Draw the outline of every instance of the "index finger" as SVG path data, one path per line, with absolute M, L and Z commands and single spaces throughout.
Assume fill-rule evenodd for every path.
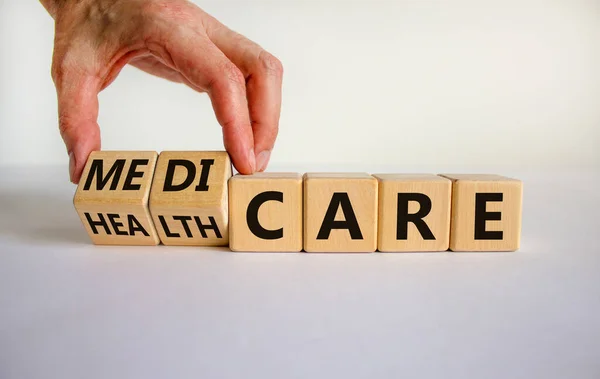
M 235 64 L 230 61 L 220 49 L 204 35 L 189 28 L 175 28 L 169 31 L 167 41 L 163 43 L 165 47 L 155 47 L 162 59 L 178 69 L 185 79 L 190 82 L 195 89 L 208 92 L 217 120 L 222 127 L 225 147 L 229 154 L 236 169 L 243 174 L 251 174 L 255 172 L 256 168 L 253 137 L 248 109 L 245 81 L 243 75 Z
M 254 149 L 256 153 L 256 167 L 258 171 L 265 171 L 278 134 L 281 107 L 283 68 L 279 60 L 255 43 L 226 27 L 210 16 L 210 21 L 206 32 L 213 43 L 235 64 L 240 68 L 246 79 L 246 87 L 249 111 L 254 137 Z

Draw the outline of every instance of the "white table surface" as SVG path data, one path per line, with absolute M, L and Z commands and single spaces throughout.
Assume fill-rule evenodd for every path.
M 600 378 L 600 175 L 594 171 L 526 173 L 516 177 L 524 181 L 524 205 L 522 247 L 517 253 L 321 254 L 232 253 L 225 249 L 161 247 L 98 247 L 91 245 L 71 203 L 75 187 L 66 181 L 66 169 L 0 169 L 0 378 L 353 378 Z

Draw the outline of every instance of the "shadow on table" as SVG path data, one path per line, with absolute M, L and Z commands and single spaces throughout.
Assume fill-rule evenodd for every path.
M 13 191 L 0 191 L 0 238 L 6 238 L 39 243 L 88 243 L 87 236 L 73 205 L 71 194 L 67 193 L 37 192 L 20 192 Z

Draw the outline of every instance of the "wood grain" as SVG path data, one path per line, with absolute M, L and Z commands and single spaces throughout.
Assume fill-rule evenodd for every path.
M 377 210 L 378 184 L 376 179 L 370 175 L 363 173 L 306 173 L 304 177 L 304 249 L 308 252 L 374 252 L 377 247 Z M 348 228 L 335 229 L 324 228 L 324 222 L 329 209 L 333 209 L 335 222 L 349 222 L 351 213 L 355 216 L 359 234 L 355 230 L 354 237 Z M 351 212 L 344 212 L 342 202 L 335 202 L 335 200 L 349 200 L 349 207 L 345 208 Z M 319 235 L 325 230 L 325 235 Z
M 454 251 L 514 251 L 519 249 L 520 244 L 522 213 L 522 181 L 498 175 L 480 174 L 445 174 L 441 176 L 453 180 L 450 249 Z M 477 198 L 479 201 L 480 216 L 476 222 Z M 475 225 L 479 225 L 480 234 L 478 237 Z
M 235 175 L 229 181 L 230 249 L 234 251 L 283 252 L 300 252 L 303 247 L 302 229 L 303 199 L 302 175 L 295 173 L 257 173 L 253 175 Z M 261 231 L 263 227 L 267 232 Z M 255 220 L 260 225 L 255 225 Z M 257 212 L 253 212 L 258 207 Z
M 378 250 L 382 252 L 411 252 L 434 251 L 445 251 L 449 248 L 450 228 L 451 180 L 432 174 L 374 174 L 379 183 L 378 234 Z M 408 222 L 409 217 L 404 217 L 398 213 L 406 209 L 410 215 L 417 215 L 421 212 L 425 211 L 429 205 L 430 209 L 424 217 L 420 217 L 421 221 Z
M 157 245 L 160 241 L 149 214 L 148 200 L 153 176 L 158 154 L 156 152 L 144 151 L 129 152 L 123 151 L 97 151 L 91 153 L 84 169 L 73 200 L 77 212 L 93 243 L 100 245 Z
M 223 151 L 207 151 L 203 152 L 183 151 L 169 151 L 160 153 L 158 160 L 150 197 L 150 211 L 158 233 L 163 244 L 168 245 L 209 246 L 227 246 L 229 241 L 228 226 L 228 193 L 227 182 L 232 174 L 231 162 L 228 154 Z M 181 164 L 174 163 L 187 162 L 192 171 Z M 172 176 L 168 178 L 169 166 L 173 167 Z

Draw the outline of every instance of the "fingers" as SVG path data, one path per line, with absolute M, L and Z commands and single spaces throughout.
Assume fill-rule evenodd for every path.
M 254 148 L 256 153 L 257 171 L 264 171 L 267 167 L 271 152 L 275 143 L 278 133 L 281 104 L 283 67 L 279 60 L 267 52 L 258 45 L 226 27 L 210 16 L 207 16 L 206 29 L 208 36 L 221 51 L 235 64 L 240 68 L 246 79 L 246 89 L 249 108 L 249 112 L 254 138 Z
M 186 31 L 177 31 L 169 34 L 169 39 L 165 46 L 172 63 L 182 75 L 198 89 L 208 92 L 218 121 L 222 127 L 225 147 L 229 154 L 236 169 L 243 174 L 250 174 L 256 171 L 256 162 L 254 150 L 254 140 L 248 110 L 248 102 L 246 96 L 245 78 L 241 72 L 206 36 L 199 33 Z
M 70 178 L 73 183 L 78 184 L 88 157 L 91 152 L 100 149 L 100 131 L 97 123 L 98 111 L 98 94 L 100 83 L 99 79 L 95 76 L 67 66 L 63 61 L 58 61 L 53 66 L 53 78 L 57 89 L 59 124 L 59 129 L 69 155 L 69 168 Z
M 247 90 L 249 105 L 249 110 L 254 134 L 256 155 L 257 159 L 257 170 L 264 171 L 267 167 L 271 152 L 275 143 L 278 133 L 281 102 L 282 69 L 280 69 L 280 63 L 262 61 L 261 59 L 271 60 L 271 58 L 259 58 L 260 64 L 268 66 L 255 70 L 251 75 L 247 85 Z
M 72 26 L 80 24 L 67 18 L 63 32 L 55 34 L 63 43 L 60 49 L 64 56 L 53 63 L 53 74 L 58 94 L 60 131 L 69 152 L 71 181 L 77 183 L 90 152 L 100 148 L 100 132 L 97 124 L 98 110 L 97 94 L 115 78 L 123 65 L 130 61 L 142 69 L 176 81 L 180 81 L 199 91 L 208 91 L 218 122 L 222 125 L 224 143 L 235 167 L 241 174 L 249 174 L 266 168 L 278 131 L 281 97 L 282 69 L 280 62 L 257 45 L 225 27 L 190 3 L 184 2 L 147 2 L 140 17 L 134 19 L 134 23 L 117 23 L 113 18 L 100 17 L 95 13 L 86 19 L 89 27 L 85 33 Z M 72 56 L 69 62 L 63 53 L 73 50 L 75 45 L 86 50 Z M 126 14 L 129 9 L 124 2 L 114 4 L 125 4 L 119 13 L 113 9 L 112 15 Z M 145 60 L 148 51 L 160 60 Z M 80 40 L 74 42 L 68 38 L 74 36 Z M 55 42 L 55 52 L 59 50 Z M 104 43 L 109 40 L 115 43 Z

